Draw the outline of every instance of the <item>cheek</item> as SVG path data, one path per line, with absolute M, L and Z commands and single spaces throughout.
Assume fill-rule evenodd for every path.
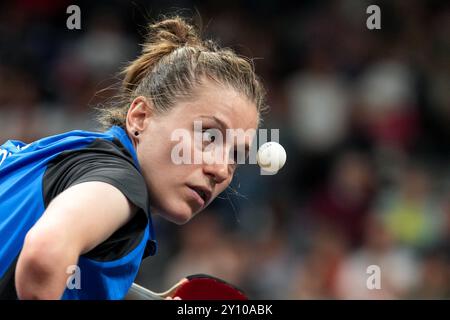
M 148 143 L 142 145 L 142 155 L 147 166 L 159 170 L 164 169 L 173 165 L 172 159 L 171 158 L 172 150 L 176 143 L 166 139 L 160 139 L 156 138 Z
M 173 173 L 173 169 L 170 167 L 174 165 L 170 161 L 170 152 L 168 156 L 168 144 L 164 144 L 154 141 L 157 143 L 146 144 L 142 144 L 138 153 L 139 161 L 143 175 L 150 190 L 167 192 L 170 186 L 170 182 L 174 180 L 172 177 Z M 159 197 L 160 195 L 153 194 L 153 196 Z

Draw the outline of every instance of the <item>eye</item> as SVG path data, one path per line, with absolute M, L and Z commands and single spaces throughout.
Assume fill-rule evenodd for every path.
M 203 141 L 206 142 L 211 143 L 215 142 L 216 138 L 214 134 L 206 129 L 207 130 L 203 130 Z

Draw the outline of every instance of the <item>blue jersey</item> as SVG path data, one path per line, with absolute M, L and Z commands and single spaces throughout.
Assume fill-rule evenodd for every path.
M 17 298 L 14 283 L 15 266 L 27 233 L 40 218 L 49 204 L 59 193 L 76 184 L 89 181 L 100 181 L 108 183 L 119 189 L 139 210 L 128 223 L 119 229 L 108 239 L 89 252 L 79 257 L 78 261 L 80 285 L 65 290 L 62 299 L 123 299 L 135 278 L 143 258 L 156 252 L 156 247 L 149 207 L 148 193 L 145 182 L 141 174 L 136 154 L 131 141 L 126 133 L 122 128 L 115 126 L 105 132 L 74 131 L 45 138 L 29 144 L 11 140 L 0 146 L 0 298 Z

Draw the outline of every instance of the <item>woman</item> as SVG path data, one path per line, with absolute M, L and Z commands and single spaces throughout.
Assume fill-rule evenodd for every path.
M 200 145 L 185 140 L 188 147 L 207 157 L 216 141 L 205 129 L 217 129 L 224 133 L 228 129 L 257 129 L 259 122 L 259 116 L 264 104 L 264 92 L 251 64 L 231 51 L 218 48 L 213 42 L 200 40 L 193 26 L 178 17 L 160 21 L 150 26 L 148 39 L 144 45 L 141 55 L 124 69 L 123 95 L 116 107 L 102 109 L 101 121 L 109 130 L 100 133 L 75 131 L 42 139 L 27 145 L 19 141 L 7 141 L 0 149 L 0 297 L 5 298 L 36 299 L 123 299 L 134 280 L 142 259 L 155 253 L 156 247 L 150 214 L 157 214 L 177 224 L 184 224 L 201 211 L 230 184 L 236 167 L 231 158 L 221 162 L 201 162 L 197 164 L 174 164 L 172 150 L 177 142 L 171 140 L 171 133 L 180 129 L 190 132 L 193 140 L 196 128 L 192 123 L 201 121 L 202 132 L 209 141 Z M 67 286 L 69 276 L 74 269 L 81 281 L 77 285 Z M 226 156 L 235 146 L 233 141 L 228 141 L 220 148 Z M 245 139 L 247 147 L 252 141 Z

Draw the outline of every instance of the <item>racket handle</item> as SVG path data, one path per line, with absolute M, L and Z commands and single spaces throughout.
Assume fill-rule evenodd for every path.
M 125 300 L 164 300 L 164 298 L 156 293 L 139 285 L 135 283 L 133 283 L 128 292 L 125 298 Z

